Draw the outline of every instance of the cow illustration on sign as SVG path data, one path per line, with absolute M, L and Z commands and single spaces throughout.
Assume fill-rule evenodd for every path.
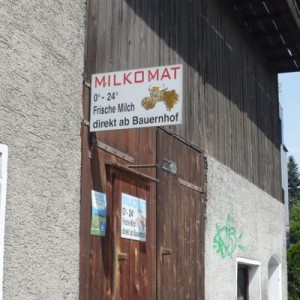
M 145 233 L 146 231 L 146 221 L 143 211 L 140 209 L 138 209 L 138 215 L 137 219 L 138 223 L 138 228 L 139 232 Z
M 160 87 L 162 88 L 156 86 L 152 87 L 151 86 L 149 87 L 150 97 L 146 97 L 142 99 L 141 104 L 146 110 L 153 109 L 155 106 L 157 102 L 164 102 L 168 111 L 171 111 L 172 109 L 178 101 L 179 100 L 179 96 L 176 92 L 175 90 L 168 91 L 168 89 L 163 87 Z

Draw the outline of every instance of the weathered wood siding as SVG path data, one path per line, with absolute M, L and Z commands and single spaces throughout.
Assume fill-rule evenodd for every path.
M 117 155 L 101 149 L 95 144 L 89 150 L 88 127 L 83 125 L 82 132 L 83 137 L 82 184 L 81 196 L 80 261 L 80 299 L 84 300 L 105 299 L 156 299 L 156 187 L 155 183 L 125 167 L 130 163 L 127 159 L 133 159 L 135 163 L 150 164 L 156 164 L 156 129 L 150 129 L 136 130 L 129 135 L 126 131 L 119 132 L 119 139 L 111 137 L 111 144 L 124 154 L 124 159 L 118 154 L 122 153 L 117 151 Z M 121 192 L 146 200 L 147 206 L 147 242 L 139 242 L 121 238 Z M 107 209 L 108 215 L 106 233 L 105 237 L 94 236 L 90 234 L 91 218 L 91 189 L 107 194 Z M 155 176 L 155 168 L 143 170 L 144 174 Z M 128 256 L 125 261 L 120 260 L 117 255 L 124 253 Z M 92 135 L 93 139 L 101 140 L 101 136 Z M 113 166 L 115 164 L 123 166 L 123 170 Z M 87 102 L 89 97 L 84 92 L 84 98 Z M 101 141 L 105 141 L 104 136 Z
M 243 31 L 241 23 L 235 18 L 233 8 L 216 0 L 189 1 L 179 0 L 146 0 L 142 1 L 132 0 L 89 0 L 88 4 L 87 45 L 84 79 L 89 82 L 92 73 L 121 70 L 179 63 L 184 63 L 184 88 L 185 92 L 184 107 L 184 125 L 167 128 L 172 132 L 178 135 L 189 143 L 202 149 L 276 198 L 281 200 L 280 164 L 278 133 L 278 99 L 277 76 L 266 63 L 262 53 L 256 48 L 254 40 Z M 117 138 L 116 143 L 122 144 L 122 137 L 110 132 L 107 136 L 110 140 Z
M 157 145 L 157 157 L 159 162 L 166 158 L 176 163 L 177 167 L 177 176 L 173 175 L 158 169 L 157 176 L 159 182 L 157 185 L 157 300 L 195 299 L 200 300 L 204 299 L 204 247 L 205 205 L 204 182 L 204 163 L 203 154 L 188 146 L 161 130 L 158 130 Z

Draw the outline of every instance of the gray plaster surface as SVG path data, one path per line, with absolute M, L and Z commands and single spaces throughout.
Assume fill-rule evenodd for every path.
M 69 299 L 78 299 L 79 281 L 79 225 L 81 146 L 80 132 L 81 112 L 81 95 L 83 63 L 85 3 L 81 0 L 69 1 L 43 1 L 9 0 L 0 2 L 0 143 L 8 145 L 9 156 L 8 163 L 8 180 L 4 260 L 4 299 L 9 300 L 20 299 L 24 300 Z
M 287 299 L 285 229 L 284 205 L 245 179 L 212 158 L 208 156 L 207 191 L 207 211 L 205 249 L 205 278 L 206 300 L 229 300 L 236 299 L 236 262 L 237 258 L 247 259 L 257 261 L 261 264 L 260 270 L 261 274 L 261 299 L 268 299 L 268 265 L 270 258 L 274 255 L 281 260 L 282 284 L 282 299 Z M 219 228 L 226 225 L 228 214 L 230 214 L 231 218 L 230 226 L 236 234 L 237 239 L 240 237 L 238 244 L 243 247 L 234 247 L 235 250 L 229 255 L 224 257 L 219 253 L 217 253 L 218 248 L 214 242 L 214 238 L 217 232 L 217 224 Z

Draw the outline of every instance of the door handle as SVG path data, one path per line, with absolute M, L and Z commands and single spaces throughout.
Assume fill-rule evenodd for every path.
M 125 261 L 129 258 L 128 257 L 127 253 L 125 253 L 119 252 L 118 255 L 118 261 Z
M 163 247 L 161 247 L 160 251 L 162 256 L 171 255 L 172 253 L 172 249 Z

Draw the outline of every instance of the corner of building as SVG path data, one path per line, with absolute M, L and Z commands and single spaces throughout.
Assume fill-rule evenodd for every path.
M 205 254 L 206 260 L 205 264 L 206 270 L 205 277 L 206 299 L 211 300 L 217 299 L 230 300 L 235 299 L 237 295 L 237 276 L 238 266 L 248 266 L 249 273 L 256 269 L 260 274 L 260 280 L 256 281 L 254 288 L 260 297 L 255 299 L 267 299 L 269 290 L 272 283 L 272 276 L 275 263 L 279 264 L 281 285 L 274 288 L 283 294 L 281 299 L 287 299 L 285 223 L 285 209 L 283 204 L 247 180 L 208 155 L 207 160 L 207 213 L 205 241 L 206 247 Z

